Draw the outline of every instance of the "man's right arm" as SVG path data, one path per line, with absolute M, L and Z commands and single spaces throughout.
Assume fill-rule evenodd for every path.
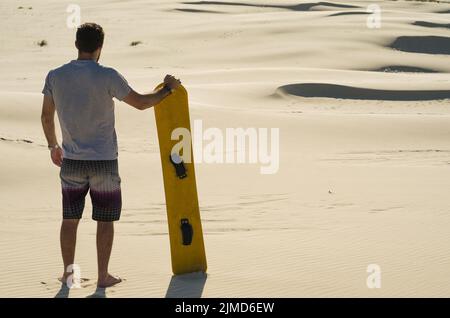
M 140 110 L 146 109 L 158 104 L 166 97 L 171 94 L 171 90 L 175 89 L 181 84 L 180 80 L 171 75 L 166 75 L 164 79 L 164 87 L 155 92 L 148 94 L 140 94 L 135 92 L 132 88 L 128 95 L 123 98 L 123 101 L 132 106 Z
M 157 91 L 149 94 L 140 94 L 133 90 L 131 90 L 129 94 L 123 99 L 123 101 L 139 110 L 144 110 L 160 103 L 164 98 L 170 94 L 170 91 L 165 89 L 161 89 Z

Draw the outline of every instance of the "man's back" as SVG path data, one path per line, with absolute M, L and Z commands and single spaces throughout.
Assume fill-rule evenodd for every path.
M 111 68 L 104 67 L 92 60 L 74 60 L 48 73 L 43 93 L 53 97 L 62 130 L 63 142 L 62 146 L 65 158 L 79 160 L 112 160 L 117 158 L 117 140 L 114 125 L 114 104 L 113 97 L 122 100 L 131 90 L 126 81 L 118 72 Z

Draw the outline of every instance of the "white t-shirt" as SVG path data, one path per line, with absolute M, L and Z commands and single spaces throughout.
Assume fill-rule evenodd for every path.
M 74 60 L 69 63 L 51 71 L 47 75 L 42 93 L 53 97 L 62 132 L 63 141 L 62 146 L 64 158 L 79 160 L 116 160 L 118 155 L 117 138 L 115 130 L 114 107 L 114 97 L 121 101 L 132 90 L 122 75 L 112 68 L 102 66 L 92 60 Z

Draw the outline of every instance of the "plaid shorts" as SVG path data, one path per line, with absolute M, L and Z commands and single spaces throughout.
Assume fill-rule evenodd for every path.
M 121 180 L 118 171 L 118 160 L 71 160 L 64 157 L 60 172 L 61 183 L 62 187 L 63 219 L 80 219 L 83 213 L 87 192 L 90 191 L 90 195 L 93 208 L 92 217 L 94 220 L 107 222 L 120 220 L 122 200 L 121 202 L 121 190 L 120 186 Z

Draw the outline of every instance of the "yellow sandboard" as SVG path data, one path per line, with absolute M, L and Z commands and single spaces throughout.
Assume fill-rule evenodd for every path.
M 154 107 L 163 173 L 170 242 L 172 265 L 174 275 L 201 271 L 206 272 L 207 266 L 199 208 L 193 159 L 191 139 L 186 139 L 189 149 L 179 151 L 172 147 L 180 142 L 180 139 L 172 140 L 172 134 L 175 129 L 182 128 L 190 133 L 190 122 L 187 91 L 182 85 L 160 103 Z M 190 154 L 190 162 L 182 156 Z M 159 90 L 164 84 L 160 84 L 155 89 Z M 176 138 L 184 139 L 182 137 L 176 136 Z M 182 158 L 183 162 L 179 163 Z

